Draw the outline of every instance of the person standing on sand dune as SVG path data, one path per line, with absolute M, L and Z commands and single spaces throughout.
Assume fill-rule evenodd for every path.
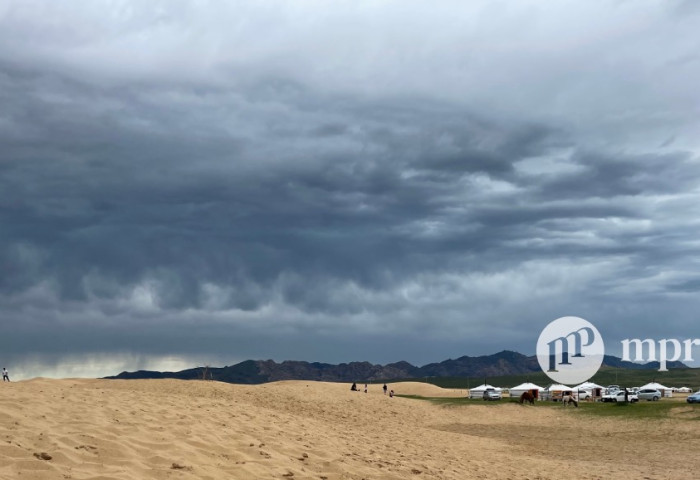
M 386 384 L 383 385 L 383 390 L 385 396 L 387 393 L 387 388 L 388 388 Z
M 9 377 L 9 373 L 5 367 L 4 366 L 2 372 L 3 378 L 3 382 L 6 381 L 10 381 Z

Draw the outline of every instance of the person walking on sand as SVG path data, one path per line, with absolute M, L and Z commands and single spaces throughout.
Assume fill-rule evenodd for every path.
M 368 386 L 369 385 L 365 384 L 364 389 L 364 393 L 367 393 L 368 391 Z
M 383 392 L 385 396 L 387 393 L 387 388 L 388 388 L 386 384 L 384 384 L 383 387 Z
M 9 377 L 9 373 L 5 367 L 4 366 L 2 372 L 3 378 L 3 382 L 6 381 L 10 381 Z

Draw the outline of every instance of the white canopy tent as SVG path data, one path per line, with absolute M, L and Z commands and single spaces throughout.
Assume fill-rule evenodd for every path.
M 482 398 L 484 392 L 488 389 L 494 389 L 500 392 L 501 388 L 497 387 L 487 384 L 483 384 L 479 386 L 469 389 L 469 398 Z
M 539 399 L 540 392 L 545 389 L 537 385 L 529 382 L 526 382 L 514 387 L 510 389 L 510 398 L 518 398 L 524 393 L 531 390 L 535 390 Z
M 651 382 L 638 388 L 641 390 L 644 389 L 655 389 L 660 391 L 663 397 L 672 397 L 673 391 L 672 393 L 672 388 L 667 387 L 656 382 Z

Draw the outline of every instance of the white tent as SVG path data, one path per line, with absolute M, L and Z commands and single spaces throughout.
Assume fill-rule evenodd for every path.
M 553 384 L 547 387 L 543 393 L 543 396 L 548 400 L 556 400 L 561 398 L 563 392 L 573 392 L 574 389 L 565 385 L 559 384 Z
M 559 384 L 553 384 L 548 387 L 547 388 L 546 390 L 550 392 L 573 391 L 574 389 L 573 387 L 569 387 L 565 385 Z
M 496 387 L 491 386 L 493 385 L 485 384 L 480 385 L 480 386 L 469 389 L 469 398 L 482 398 L 483 396 L 484 391 L 488 389 L 495 389 L 495 390 L 500 392 L 502 388 Z
M 594 389 L 603 389 L 604 387 L 595 383 L 591 382 L 584 382 L 572 388 L 575 390 L 583 390 L 590 391 Z
M 663 397 L 672 397 L 672 393 L 673 393 L 671 388 L 664 386 L 656 382 L 652 382 L 647 384 L 640 387 L 639 388 L 640 390 L 645 389 L 655 389 L 660 391 Z
M 604 391 L 604 387 L 595 383 L 591 382 L 584 382 L 572 388 L 577 392 L 585 392 L 590 393 L 591 398 L 595 399 L 601 397 Z
M 541 387 L 532 383 L 526 382 L 514 387 L 510 389 L 510 398 L 519 398 L 523 393 L 531 390 L 535 390 L 537 394 L 538 398 L 541 391 L 545 390 Z

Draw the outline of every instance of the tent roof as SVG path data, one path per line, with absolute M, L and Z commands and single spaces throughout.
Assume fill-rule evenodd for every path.
M 492 386 L 493 385 L 487 384 L 482 384 L 482 385 L 468 389 L 471 391 L 480 391 L 492 388 L 496 390 L 501 390 L 501 388 Z
M 565 385 L 559 384 L 552 384 L 546 389 L 549 391 L 558 391 L 569 390 L 573 390 L 573 388 Z
M 476 387 L 470 388 L 470 390 L 485 390 L 489 388 L 496 388 L 489 384 L 483 384 Z
M 531 390 L 535 389 L 538 390 L 544 390 L 543 388 L 539 386 L 532 383 L 527 382 L 511 388 L 511 390 Z
M 604 388 L 604 387 L 595 383 L 591 382 L 584 382 L 572 388 L 577 389 L 589 389 Z
M 647 384 L 640 387 L 638 388 L 643 389 L 658 389 L 669 390 L 670 388 L 660 384 L 656 382 L 651 382 Z

